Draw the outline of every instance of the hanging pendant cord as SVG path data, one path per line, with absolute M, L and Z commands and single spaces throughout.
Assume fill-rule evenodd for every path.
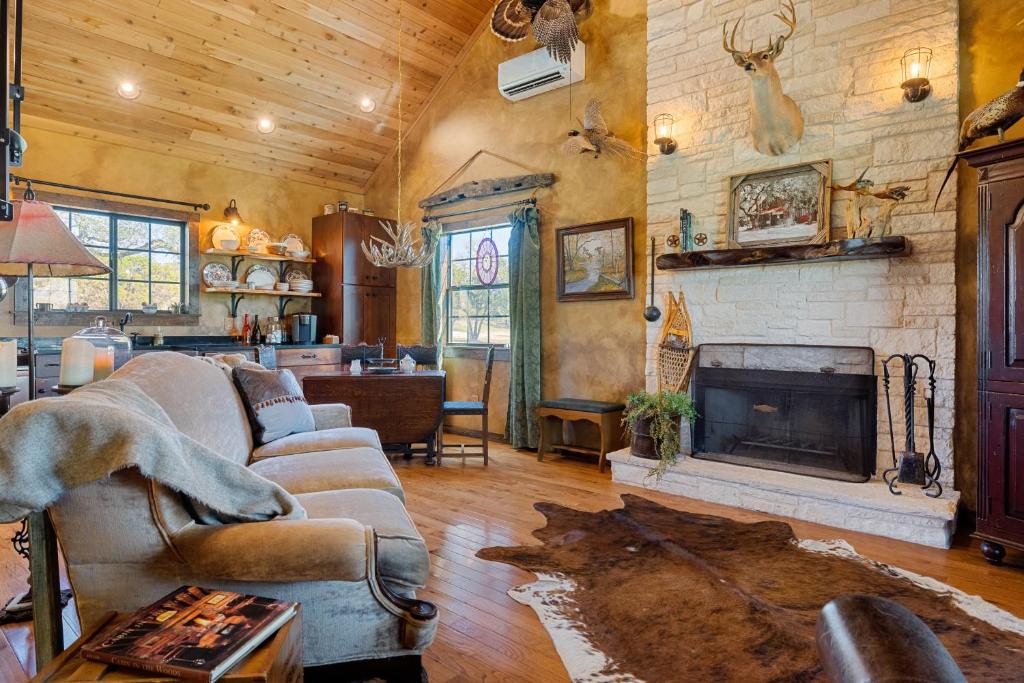
M 403 138 L 404 134 L 403 117 L 404 94 L 403 63 L 403 31 L 402 24 L 404 0 L 398 0 L 398 44 L 397 48 L 398 62 L 398 85 L 399 89 L 398 98 L 398 141 L 397 152 L 398 156 L 397 163 L 398 167 L 397 172 L 398 199 L 397 216 L 397 226 L 403 225 L 402 220 L 403 161 Z

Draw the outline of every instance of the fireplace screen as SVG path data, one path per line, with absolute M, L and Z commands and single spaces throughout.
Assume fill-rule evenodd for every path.
M 875 471 L 877 385 L 871 349 L 835 347 L 741 345 L 705 345 L 701 347 L 694 379 L 694 398 L 699 415 L 694 430 L 694 457 L 838 480 L 860 482 L 868 480 Z

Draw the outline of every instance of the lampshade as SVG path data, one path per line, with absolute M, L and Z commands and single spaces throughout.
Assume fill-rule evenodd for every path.
M 51 206 L 45 202 L 29 200 L 13 200 L 13 221 L 0 223 L 0 275 L 11 276 L 27 276 L 27 264 L 33 264 L 34 275 L 42 277 L 60 277 L 105 274 L 111 270 L 84 247 L 54 212 Z

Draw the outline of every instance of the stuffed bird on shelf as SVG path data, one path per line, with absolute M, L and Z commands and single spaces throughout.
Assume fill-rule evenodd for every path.
M 646 154 L 638 150 L 626 142 L 616 137 L 610 130 L 601 112 L 601 101 L 595 98 L 590 100 L 587 105 L 582 123 L 582 130 L 574 129 L 568 132 L 569 139 L 563 144 L 563 151 L 568 155 L 591 154 L 597 159 L 602 155 L 637 158 L 645 158 Z
M 585 19 L 592 10 L 591 0 L 499 0 L 492 15 L 491 28 L 493 33 L 504 40 L 511 42 L 521 41 L 529 35 L 531 26 L 535 40 L 546 47 L 552 58 L 564 63 L 569 63 L 580 37 L 576 19 Z
M 1012 89 L 989 102 L 979 107 L 966 117 L 962 125 L 959 137 L 958 153 L 962 152 L 979 139 L 997 134 L 1000 141 L 1004 141 L 1004 133 L 1024 117 L 1024 70 L 1022 70 L 1017 83 Z M 959 158 L 955 157 L 941 186 L 935 203 L 936 207 L 944 189 L 957 165 Z

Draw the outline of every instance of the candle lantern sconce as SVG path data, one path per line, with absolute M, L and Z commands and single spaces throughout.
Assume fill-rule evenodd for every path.
M 890 440 L 892 451 L 892 467 L 883 471 L 883 478 L 892 494 L 901 495 L 897 484 L 919 485 L 927 496 L 935 498 L 941 497 L 943 488 L 939 481 L 942 469 L 941 464 L 935 452 L 935 440 L 934 436 L 935 414 L 936 362 L 921 354 L 894 354 L 883 361 L 883 378 Z M 903 414 L 905 430 L 905 443 L 903 452 L 897 452 L 893 427 L 893 416 L 890 387 L 891 376 L 890 366 L 898 361 L 902 364 L 903 378 Z M 921 366 L 927 367 L 929 373 L 924 393 L 928 424 L 928 453 L 924 454 L 917 451 L 915 436 L 915 401 L 918 389 L 918 374 Z
M 933 51 L 929 48 L 923 47 L 918 47 L 906 51 L 901 60 L 901 64 L 903 75 L 903 81 L 901 85 L 904 91 L 904 100 L 914 103 L 920 102 L 927 98 L 932 92 L 932 87 L 929 80 Z

